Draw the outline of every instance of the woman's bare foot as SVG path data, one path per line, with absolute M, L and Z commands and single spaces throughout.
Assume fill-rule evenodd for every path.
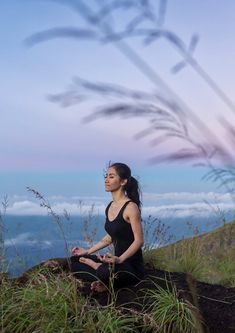
M 98 269 L 98 268 L 101 264 L 102 263 L 97 263 L 91 259 L 83 257 L 82 256 L 79 260 L 80 262 L 85 264 L 91 267 L 96 270 Z
M 95 281 L 91 283 L 91 289 L 92 291 L 102 293 L 100 292 L 108 291 L 108 289 L 102 282 L 98 281 Z

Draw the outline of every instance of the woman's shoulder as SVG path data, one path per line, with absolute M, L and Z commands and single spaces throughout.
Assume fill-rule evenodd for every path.
M 127 205 L 127 207 L 134 207 L 138 208 L 138 206 L 133 200 L 129 199 L 130 200 L 126 201 Z
M 138 206 L 134 201 L 130 200 L 131 201 L 127 201 L 127 205 L 126 206 L 125 211 L 128 215 L 128 213 L 132 213 L 132 214 L 134 213 L 139 215 L 140 214 L 140 210 Z

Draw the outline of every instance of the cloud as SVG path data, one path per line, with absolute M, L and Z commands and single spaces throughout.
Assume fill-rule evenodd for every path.
M 13 204 L 8 206 L 7 208 L 7 212 L 8 214 L 19 215 L 44 215 L 46 214 L 45 209 L 41 208 L 39 204 L 29 200 L 22 200 L 24 201 L 19 201 L 13 202 Z
M 4 246 L 10 247 L 11 246 L 17 246 L 22 245 L 27 246 L 40 245 L 40 247 L 47 248 L 52 246 L 52 243 L 49 241 L 39 241 L 33 238 L 33 235 L 30 233 L 22 233 L 17 236 L 18 237 L 13 238 L 9 238 L 4 241 Z
M 52 209 L 56 212 L 63 214 L 65 209 L 69 214 L 74 215 L 79 214 L 83 215 L 87 214 L 92 211 L 94 215 L 103 215 L 106 207 L 105 204 L 94 204 L 94 208 L 92 203 L 83 202 L 85 203 L 81 205 L 81 208 L 78 204 L 66 202 L 60 202 L 62 203 L 57 203 L 53 205 L 52 204 Z
M 145 202 L 155 202 L 156 204 L 165 202 L 166 203 L 177 203 L 175 202 L 183 203 L 187 203 L 192 202 L 190 203 L 199 202 L 212 201 L 217 202 L 215 201 L 222 202 L 231 202 L 231 196 L 229 193 L 207 192 L 180 192 L 158 193 L 149 193 L 147 192 L 143 194 L 143 198 Z
M 87 214 L 92 211 L 94 215 L 98 215 L 103 214 L 105 208 L 105 204 L 100 202 L 96 203 L 88 202 L 83 201 L 81 205 L 79 203 L 75 203 L 67 201 L 62 201 L 60 202 L 55 202 L 51 204 L 51 207 L 54 212 L 58 214 L 64 214 L 65 210 L 71 215 L 80 215 Z M 36 202 L 28 200 L 24 200 L 22 201 L 18 201 L 14 202 L 7 207 L 7 214 L 12 215 L 47 215 L 48 213 L 47 208 L 41 207 L 39 202 Z
M 172 217 L 176 218 L 193 217 L 191 216 L 198 217 L 221 216 L 230 212 L 230 213 L 234 211 L 234 203 L 224 203 L 220 202 L 219 205 L 215 204 L 211 204 L 209 205 L 205 203 L 201 202 L 195 202 L 197 203 L 181 204 L 162 205 L 156 206 L 149 206 L 143 207 L 143 215 L 156 215 L 162 218 Z
M 172 192 L 168 193 L 143 193 L 144 203 L 142 209 L 142 216 L 153 215 L 160 218 L 169 218 L 202 217 L 218 217 L 234 211 L 234 204 L 229 193 L 203 192 L 194 193 L 188 192 Z M 89 197 L 67 197 L 60 195 L 57 196 L 49 197 L 48 200 L 51 204 L 53 211 L 60 215 L 64 215 L 65 210 L 71 215 L 86 215 L 90 213 L 94 215 L 103 215 L 104 213 L 108 198 L 95 196 Z M 40 206 L 40 202 L 35 199 L 35 201 L 27 199 L 26 201 L 25 196 L 20 201 L 20 197 L 15 195 L 8 201 L 12 203 L 7 207 L 7 214 L 20 215 L 47 215 L 47 210 Z

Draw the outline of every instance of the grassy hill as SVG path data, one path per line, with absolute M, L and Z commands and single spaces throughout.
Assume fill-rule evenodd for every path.
M 170 271 L 190 273 L 197 279 L 205 282 L 224 285 L 228 287 L 235 287 L 235 220 L 209 233 L 198 236 L 195 229 L 195 236 L 191 238 L 181 240 L 173 244 L 160 248 L 151 250 L 145 253 L 145 259 L 157 268 Z
M 158 268 L 163 268 L 171 273 L 146 265 L 146 278 L 136 285 L 121 289 L 115 292 L 111 280 L 109 292 L 94 294 L 90 289 L 90 283 L 84 283 L 73 276 L 69 269 L 67 258 L 54 259 L 41 263 L 23 274 L 20 278 L 10 279 L 4 274 L 0 275 L 1 310 L 2 314 L 0 323 L 3 333 L 59 332 L 70 333 L 86 332 L 91 333 L 110 333 L 129 332 L 142 333 L 165 332 L 190 333 L 206 332 L 217 333 L 223 332 L 230 333 L 234 332 L 235 322 L 234 314 L 235 306 L 235 289 L 201 283 L 192 279 L 186 274 L 172 273 L 171 271 L 192 273 L 195 278 L 212 283 L 218 283 L 235 288 L 235 221 L 207 234 L 183 240 L 165 247 L 145 252 L 146 261 L 150 261 Z

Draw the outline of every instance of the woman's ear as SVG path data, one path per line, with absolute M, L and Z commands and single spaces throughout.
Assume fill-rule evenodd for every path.
M 121 186 L 125 186 L 126 185 L 128 180 L 126 179 L 124 179 L 121 184 Z

